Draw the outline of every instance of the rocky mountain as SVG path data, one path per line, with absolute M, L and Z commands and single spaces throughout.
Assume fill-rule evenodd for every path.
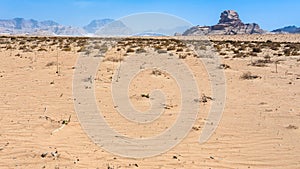
M 300 33 L 300 27 L 292 26 L 288 26 L 286 27 L 280 28 L 272 31 L 270 32 L 279 33 L 290 33 L 295 34 L 296 33 Z
M 95 32 L 95 35 L 102 36 L 125 36 L 132 35 L 134 32 L 121 21 L 117 20 L 118 21 L 114 21 L 107 24 L 102 27 Z
M 211 26 L 195 26 L 185 31 L 182 35 L 188 36 L 195 35 L 213 35 L 217 34 L 222 35 L 226 35 L 245 34 L 262 34 L 267 32 L 261 29 L 260 29 L 259 25 L 255 23 L 248 23 L 246 24 L 241 21 L 237 12 L 232 10 L 224 10 L 226 11 L 222 12 L 218 24 Z
M 92 33 L 92 34 L 94 33 L 101 28 L 106 25 L 114 21 L 113 19 L 102 19 L 98 20 L 94 20 L 92 21 L 87 25 L 82 28 L 88 33 Z
M 27 20 L 23 18 L 15 18 L 13 19 L 0 20 L 0 34 L 8 34 L 15 35 L 13 34 L 30 35 L 44 35 L 51 36 L 60 35 L 75 36 L 98 35 L 107 35 L 105 36 L 112 35 L 130 35 L 132 32 L 125 24 L 120 21 L 115 21 L 111 19 L 94 20 L 87 25 L 82 28 L 70 26 L 61 25 L 55 22 L 50 20 L 46 21 L 39 21 L 31 19 Z
M 27 20 L 23 18 L 13 18 L 15 19 L 0 20 L 0 33 L 3 34 L 21 34 L 42 35 L 80 35 L 80 36 L 85 34 L 85 32 L 82 28 L 78 28 L 70 26 L 67 26 L 61 25 L 53 21 L 47 20 L 49 21 L 42 21 L 40 22 L 36 20 L 31 19 Z

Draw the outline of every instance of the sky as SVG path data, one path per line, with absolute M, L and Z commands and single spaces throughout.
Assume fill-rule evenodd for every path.
M 242 21 L 245 23 L 258 23 L 260 27 L 266 30 L 271 30 L 290 25 L 300 26 L 300 0 L 180 0 L 125 0 L 0 0 L 0 19 L 10 19 L 20 17 L 28 19 L 43 20 L 52 20 L 64 25 L 76 26 L 80 27 L 88 24 L 91 20 L 108 18 L 117 19 L 137 13 L 150 12 L 157 12 L 169 14 L 179 17 L 195 25 L 213 25 L 218 22 L 221 12 L 228 9 L 234 10 L 238 12 Z

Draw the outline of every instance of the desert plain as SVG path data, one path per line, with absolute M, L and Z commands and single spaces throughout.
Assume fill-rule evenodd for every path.
M 293 169 L 300 168 L 300 49 L 300 35 L 276 35 L 239 35 L 211 36 L 207 37 L 211 48 L 204 45 L 197 47 L 203 50 L 214 50 L 222 62 L 214 67 L 223 70 L 226 78 L 226 94 L 225 105 L 221 120 L 217 128 L 207 142 L 199 144 L 198 140 L 204 126 L 209 121 L 207 117 L 213 101 L 210 80 L 201 58 L 185 45 L 185 41 L 197 41 L 197 37 L 134 37 L 117 39 L 115 44 L 108 48 L 106 42 L 110 38 L 57 37 L 1 36 L 0 43 L 0 168 L 97 168 L 101 169 L 136 168 L 163 169 L 176 168 L 237 169 L 252 168 Z M 92 141 L 82 128 L 74 107 L 76 100 L 73 95 L 73 89 L 72 85 L 78 57 L 82 56 L 104 58 L 98 67 L 97 75 L 90 79 L 93 83 L 97 105 L 102 111 L 102 115 L 110 126 L 127 137 L 138 138 L 146 138 L 160 133 L 172 125 L 176 118 L 180 109 L 180 92 L 174 78 L 167 72 L 154 69 L 141 71 L 132 81 L 128 92 L 130 101 L 137 110 L 144 111 L 150 108 L 151 90 L 159 88 L 166 93 L 165 111 L 160 118 L 149 124 L 132 123 L 118 114 L 117 110 L 112 98 L 111 87 L 114 73 L 123 70 L 119 66 L 125 63 L 127 58 L 147 53 L 149 51 L 156 52 L 158 56 L 168 55 L 179 59 L 187 64 L 193 73 L 200 93 L 198 101 L 199 110 L 197 118 L 190 132 L 179 144 L 170 150 L 154 157 L 144 158 L 128 158 L 116 155 L 106 151 Z

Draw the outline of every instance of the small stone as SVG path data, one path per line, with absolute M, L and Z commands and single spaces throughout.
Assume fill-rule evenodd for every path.
M 41 157 L 44 158 L 47 156 L 48 152 L 41 154 Z

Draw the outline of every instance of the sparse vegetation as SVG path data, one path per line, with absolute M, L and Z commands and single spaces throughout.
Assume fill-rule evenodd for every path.
M 183 48 L 177 48 L 176 52 L 183 52 Z
M 141 94 L 141 97 L 148 98 L 150 98 L 150 95 L 148 94 Z
M 56 62 L 50 62 L 45 65 L 47 67 L 48 67 L 56 65 Z
M 206 50 L 206 46 L 204 45 L 202 45 L 198 48 L 201 50 Z
M 167 51 L 175 50 L 177 48 L 174 46 L 168 46 L 167 49 Z
M 62 51 L 71 51 L 72 49 L 72 48 L 68 46 L 63 48 L 62 47 Z
M 161 54 L 162 53 L 167 53 L 167 50 L 159 49 L 158 51 L 157 49 L 157 53 Z
M 242 74 L 240 78 L 245 80 L 249 80 L 258 78 L 262 78 L 261 77 L 256 75 L 252 75 L 252 73 L 250 72 L 246 72 Z
M 43 48 L 40 48 L 36 51 L 47 51 L 47 50 Z
M 138 48 L 136 51 L 136 53 L 145 53 L 146 51 L 146 50 L 142 48 Z
M 128 48 L 126 52 L 127 53 L 132 53 L 136 51 L 132 48 Z
M 263 51 L 259 48 L 258 47 L 254 47 L 252 50 L 253 52 L 258 53 L 262 52 Z
M 226 64 L 220 64 L 219 67 L 221 69 L 230 69 L 230 66 Z
M 179 55 L 179 59 L 185 59 L 187 56 L 187 54 L 184 54 L 180 53 Z
M 150 74 L 157 76 L 163 75 L 162 74 L 162 72 L 160 70 L 156 69 L 152 70 L 152 73 Z

